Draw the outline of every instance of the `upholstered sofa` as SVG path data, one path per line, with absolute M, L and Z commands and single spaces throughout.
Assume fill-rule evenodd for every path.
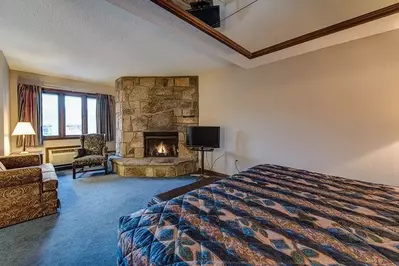
M 56 213 L 59 206 L 58 193 L 57 194 L 58 183 L 58 179 L 53 166 L 50 164 L 41 164 L 39 155 L 31 154 L 24 155 L 0 157 L 0 161 L 7 170 L 0 170 L 0 228 L 44 216 Z

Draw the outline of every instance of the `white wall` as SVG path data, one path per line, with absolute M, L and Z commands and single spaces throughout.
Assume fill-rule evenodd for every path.
M 234 162 L 238 158 L 240 168 L 244 169 L 257 164 L 266 163 L 273 163 L 374 182 L 399 185 L 399 31 L 394 31 L 310 53 L 247 71 L 232 67 L 200 76 L 200 125 L 220 125 L 224 132 L 222 138 L 222 147 L 212 158 L 226 151 L 226 156 L 219 160 L 214 170 L 220 172 L 231 174 L 236 172 Z
M 11 127 L 13 129 L 18 121 L 18 111 L 17 88 L 18 80 L 25 80 L 35 82 L 38 84 L 42 84 L 44 87 L 63 90 L 67 90 L 79 92 L 96 93 L 115 95 L 115 88 L 107 86 L 61 78 L 54 77 L 22 72 L 11 70 L 10 73 L 9 85 L 10 89 L 11 117 Z M 40 150 L 44 151 L 46 147 L 66 146 L 73 145 L 79 145 L 80 143 L 79 139 L 66 139 L 64 140 L 45 140 L 43 147 L 35 147 L 27 148 L 28 151 L 36 151 Z M 16 138 L 12 136 L 11 145 L 12 152 L 16 152 L 22 149 L 16 146 Z M 115 150 L 115 142 L 110 142 L 106 144 L 110 150 Z
M 0 51 L 0 156 L 4 155 L 8 155 L 10 152 L 10 105 L 8 85 L 9 79 L 9 68 L 6 60 L 4 56 L 3 52 Z

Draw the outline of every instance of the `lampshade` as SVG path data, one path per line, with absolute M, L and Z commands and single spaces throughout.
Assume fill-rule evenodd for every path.
M 12 134 L 13 135 L 34 135 L 36 134 L 30 122 L 18 122 Z

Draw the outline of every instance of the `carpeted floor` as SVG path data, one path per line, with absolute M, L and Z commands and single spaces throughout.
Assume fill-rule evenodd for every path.
M 59 214 L 45 217 L 5 228 L 0 230 L 0 265 L 14 266 L 25 265 L 105 265 L 116 265 L 117 231 L 119 217 L 136 211 L 146 206 L 152 196 L 165 191 L 194 182 L 195 178 L 190 177 L 174 178 L 121 178 L 114 174 L 105 176 L 101 173 L 87 174 L 82 178 L 73 180 L 69 172 L 61 172 L 59 176 L 59 196 L 62 206 Z

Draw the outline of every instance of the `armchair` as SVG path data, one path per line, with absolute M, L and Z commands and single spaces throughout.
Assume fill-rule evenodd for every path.
M 83 170 L 86 166 L 90 167 L 98 165 L 103 165 L 105 173 L 106 175 L 108 172 L 108 167 L 107 163 L 108 157 L 106 143 L 105 134 L 87 134 L 81 136 L 80 139 L 81 143 L 81 147 L 77 150 L 77 154 L 74 158 L 72 165 L 73 173 L 73 179 L 77 178 L 76 177 L 77 169 L 80 168 L 82 169 L 78 172 L 85 172 L 96 171 L 99 169 L 89 170 Z
M 37 154 L 31 154 L 27 155 L 9 156 L 0 157 L 0 161 L 5 166 L 6 170 L 0 171 L 0 228 L 44 216 L 56 213 L 59 206 L 58 194 L 57 190 L 58 184 L 58 179 L 53 166 L 50 164 L 40 164 L 40 156 Z

